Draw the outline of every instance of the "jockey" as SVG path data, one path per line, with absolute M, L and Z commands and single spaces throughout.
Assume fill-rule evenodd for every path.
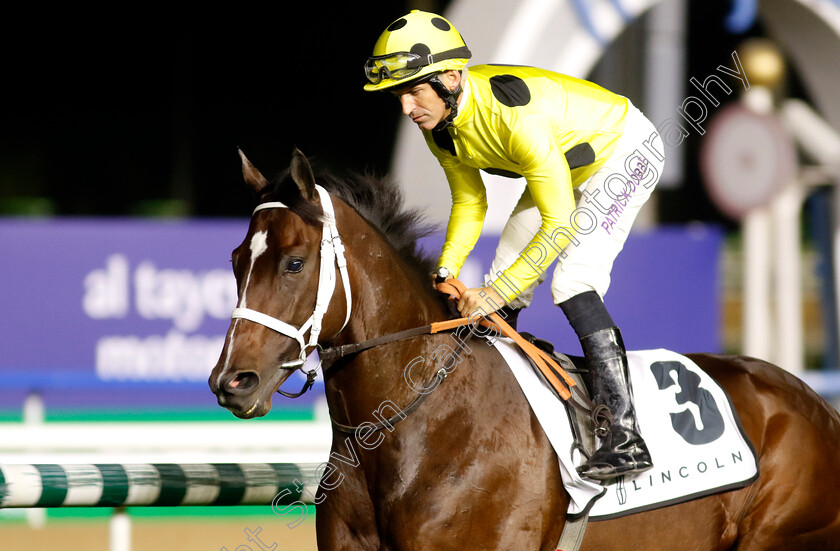
M 593 400 L 608 407 L 614 418 L 609 433 L 601 436 L 599 448 L 578 470 L 582 476 L 603 480 L 652 468 L 651 456 L 637 429 L 629 385 L 626 353 L 622 338 L 602 299 L 608 288 L 612 263 L 622 248 L 633 221 L 658 181 L 665 159 L 653 142 L 659 138 L 653 125 L 627 99 L 586 81 L 532 67 L 497 65 L 466 66 L 471 54 L 459 32 L 445 19 L 432 13 L 415 10 L 391 23 L 377 41 L 365 66 L 367 91 L 388 90 L 399 99 L 403 112 L 417 125 L 445 173 L 452 194 L 452 208 L 437 272 L 438 279 L 457 276 L 480 235 L 488 203 L 480 171 L 516 178 L 525 177 L 526 187 L 503 231 L 485 286 L 465 291 L 457 307 L 464 316 L 484 315 L 499 309 L 512 325 L 521 308 L 527 307 L 554 260 L 558 260 L 551 283 L 552 295 L 578 336 L 590 371 Z

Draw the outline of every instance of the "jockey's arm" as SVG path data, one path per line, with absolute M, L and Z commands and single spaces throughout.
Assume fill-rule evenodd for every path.
M 526 180 L 528 189 L 541 216 L 541 226 L 517 259 L 502 275 L 493 281 L 492 286 L 507 303 L 536 282 L 569 243 L 574 234 L 571 219 L 575 206 L 571 175 L 567 160 L 548 123 L 544 119 L 534 118 L 525 122 L 510 136 L 510 155 L 519 165 Z
M 478 169 L 458 163 L 442 164 L 450 187 L 452 199 L 452 206 L 444 243 L 438 265 L 447 267 L 455 278 L 457 277 L 467 258 L 473 249 L 481 233 L 487 208 L 486 191 Z

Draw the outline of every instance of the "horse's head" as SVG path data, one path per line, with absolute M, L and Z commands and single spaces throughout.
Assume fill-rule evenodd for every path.
M 350 307 L 348 283 L 342 245 L 335 225 L 332 201 L 325 191 L 317 185 L 309 162 L 299 151 L 294 150 L 288 178 L 271 185 L 240 151 L 244 179 L 259 199 L 243 243 L 233 251 L 232 262 L 237 284 L 239 298 L 220 358 L 209 378 L 210 389 L 217 395 L 218 402 L 239 417 L 248 418 L 265 415 L 270 409 L 272 396 L 295 369 L 301 367 L 307 354 L 311 353 L 321 336 L 335 336 L 346 324 Z

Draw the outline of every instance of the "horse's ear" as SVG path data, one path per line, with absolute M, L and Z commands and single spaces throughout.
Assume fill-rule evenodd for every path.
M 315 196 L 315 179 L 313 171 L 309 162 L 305 156 L 299 149 L 295 147 L 292 154 L 290 169 L 291 177 L 303 195 L 308 200 L 312 200 Z
M 268 181 L 252 164 L 247 158 L 241 149 L 237 149 L 242 161 L 242 171 L 245 182 L 251 188 L 255 195 L 259 196 L 260 192 L 268 185 Z

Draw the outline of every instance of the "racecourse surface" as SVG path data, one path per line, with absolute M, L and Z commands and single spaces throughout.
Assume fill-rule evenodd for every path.
M 253 534 L 261 527 L 258 536 L 268 550 L 276 542 L 276 551 L 316 551 L 314 518 L 307 520 L 293 529 L 288 529 L 280 519 L 263 516 L 250 518 L 238 516 L 230 519 L 217 517 L 168 519 L 132 518 L 131 551 L 212 551 L 261 549 L 257 542 L 249 542 L 244 531 L 247 527 Z M 49 519 L 43 528 L 31 528 L 22 521 L 0 521 L 0 550 L 5 551 L 109 551 L 109 528 L 107 517 L 86 519 Z

